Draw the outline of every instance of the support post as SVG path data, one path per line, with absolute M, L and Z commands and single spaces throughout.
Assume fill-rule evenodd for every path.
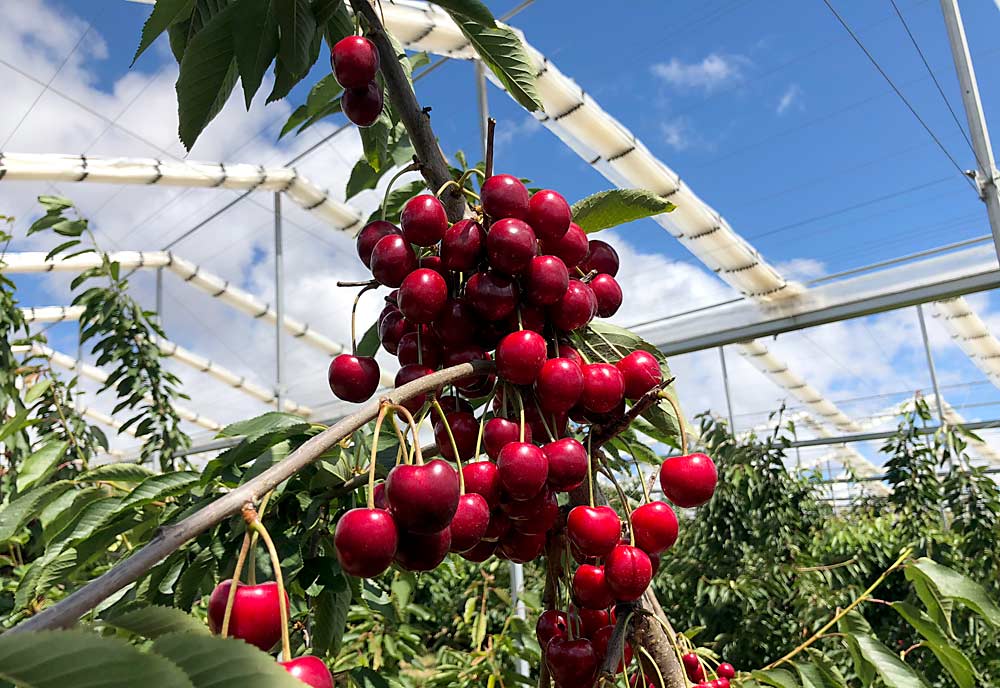
M 275 393 L 277 408 L 280 412 L 283 408 L 283 399 L 284 395 L 282 373 L 283 375 L 283 349 L 282 345 L 284 316 L 284 277 L 281 203 L 281 192 L 274 192 L 274 226 L 275 248 L 275 309 L 276 313 L 275 336 Z
M 966 113 L 971 139 L 977 161 L 977 174 L 976 179 L 982 199 L 985 203 L 997 254 L 1000 260 L 1000 191 L 998 187 L 999 174 L 996 167 L 975 73 L 957 0 L 939 0 L 942 10 L 957 74 L 961 88 L 963 105 Z
M 935 367 L 929 341 L 922 305 L 918 304 L 916 307 L 922 339 L 935 398 L 939 422 L 943 425 L 946 423 L 940 391 L 938 384 Z
M 162 326 L 163 320 L 163 268 L 157 268 L 156 272 L 155 295 L 155 309 L 158 323 Z
M 719 346 L 718 350 L 720 358 L 728 415 L 730 431 L 735 438 L 735 426 L 731 398 L 731 394 L 728 375 L 726 359 L 723 346 Z
M 479 112 L 480 126 L 480 136 L 484 160 L 486 156 L 489 110 L 486 78 L 483 63 L 477 59 L 474 63 L 476 82 L 477 99 Z

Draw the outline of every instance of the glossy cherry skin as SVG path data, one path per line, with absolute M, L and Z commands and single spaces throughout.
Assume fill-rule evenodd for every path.
M 463 466 L 463 475 L 467 494 L 472 493 L 478 494 L 483 497 L 491 509 L 499 506 L 501 487 L 497 468 L 495 464 L 489 461 L 477 461 L 472 463 L 468 463 Z
M 518 423 L 502 418 L 492 418 L 486 422 L 484 428 L 483 445 L 488 456 L 494 460 L 498 459 L 501 451 L 508 443 L 518 442 L 520 438 L 520 428 Z M 525 442 L 531 442 L 532 438 L 530 429 L 525 426 Z
M 500 553 L 505 558 L 515 563 L 526 563 L 539 557 L 545 548 L 546 537 L 544 533 L 537 535 L 528 535 L 510 529 L 500 540 Z
M 730 688 L 730 682 L 728 678 L 720 677 L 712 681 L 711 688 Z
M 624 395 L 627 399 L 636 400 L 643 396 L 646 392 L 660 384 L 663 378 L 659 363 L 653 355 L 646 351 L 636 350 L 621 359 L 616 366 L 622 374 L 624 382 Z
M 371 357 L 357 356 L 345 353 L 339 355 L 332 360 L 328 372 L 328 381 L 331 389 L 338 398 L 354 403 L 360 403 L 368 400 L 374 393 L 378 386 L 380 378 L 379 366 L 375 359 Z
M 490 508 L 487 502 L 480 494 L 468 493 L 460 497 L 458 507 L 449 527 L 451 531 L 451 552 L 462 552 L 472 548 L 480 542 L 485 534 L 490 520 Z
M 558 357 L 568 359 L 576 363 L 581 369 L 585 363 L 582 357 L 574 347 L 564 343 L 560 343 L 558 346 Z
M 389 507 L 385 495 L 385 487 L 384 482 L 376 484 L 373 493 L 374 508 L 388 511 Z
M 541 535 L 549 531 L 555 524 L 559 515 L 559 508 L 557 499 L 554 493 L 544 488 L 540 493 L 531 499 L 523 501 L 512 501 L 502 505 L 511 520 L 513 528 L 519 532 L 528 535 Z
M 689 679 L 694 682 L 702 681 L 705 677 L 704 670 L 696 654 L 692 653 L 687 653 L 682 658 L 686 673 Z
M 591 642 L 586 639 L 569 640 L 560 638 L 553 638 L 545 648 L 545 660 L 556 686 L 568 688 L 583 688 L 592 685 L 597 668 L 598 660 Z
M 434 331 L 442 343 L 448 347 L 460 347 L 474 342 L 479 325 L 478 318 L 474 309 L 466 301 L 449 300 L 438 314 L 432 326 Z
M 394 310 L 387 313 L 379 322 L 379 337 L 383 348 L 390 353 L 394 355 L 398 354 L 398 346 L 403 336 L 408 333 L 415 331 L 415 327 L 412 323 L 408 323 L 403 316 L 398 310 Z
M 540 448 L 526 442 L 514 442 L 504 446 L 498 457 L 497 466 L 501 485 L 514 499 L 526 500 L 538 494 L 546 483 L 548 468 L 547 459 Z
M 398 545 L 396 524 L 391 514 L 383 509 L 355 508 L 345 513 L 339 520 L 335 528 L 334 541 L 337 556 L 343 570 L 352 575 L 364 578 L 371 578 L 381 574 L 391 565 Z
M 615 601 L 607 582 L 604 566 L 584 564 L 578 567 L 574 575 L 572 583 L 572 594 L 574 603 L 579 607 L 587 609 L 606 609 Z
M 473 344 L 449 349 L 444 359 L 444 367 L 450 367 L 464 363 L 476 361 L 491 361 L 491 355 L 483 348 Z M 491 390 L 495 381 L 495 375 L 490 374 L 486 375 L 473 375 L 457 379 L 454 383 L 457 389 L 473 398 L 481 396 Z
M 540 647 L 544 650 L 549 642 L 556 638 L 566 638 L 568 627 L 568 621 L 566 616 L 562 611 L 551 609 L 543 612 L 539 617 L 536 623 L 536 636 Z
M 380 284 L 391 287 L 399 287 L 407 276 L 417 268 L 417 261 L 416 256 L 409 242 L 402 235 L 387 235 L 378 241 L 373 249 L 370 268 L 374 277 Z
M 492 509 L 490 522 L 486 533 L 482 539 L 496 541 L 504 537 L 511 529 L 511 522 L 504 512 L 500 509 Z
M 279 604 L 278 587 L 276 581 L 251 586 L 238 582 L 227 635 L 240 639 L 265 651 L 269 651 L 281 637 L 281 622 Z M 223 580 L 213 591 L 210 597 L 208 609 L 208 617 L 210 629 L 213 633 L 220 633 L 223 624 L 226 604 L 228 598 L 231 580 Z
M 457 411 L 445 414 L 459 453 L 460 459 L 464 461 L 472 458 L 475 450 L 479 424 L 471 412 Z M 451 461 L 455 461 L 455 453 L 445 424 L 436 417 L 433 427 L 435 442 L 441 455 Z
M 613 612 L 609 613 L 608 609 L 598 609 L 578 608 L 573 605 L 570 610 L 569 620 L 575 632 L 583 637 L 590 639 L 594 636 L 599 629 L 614 622 Z
M 361 36 L 348 36 L 337 42 L 331 51 L 331 62 L 337 82 L 345 89 L 351 89 L 362 88 L 375 79 L 376 73 L 379 67 L 379 54 L 374 44 L 368 38 Z
M 596 363 L 583 366 L 583 376 L 584 382 L 580 402 L 584 409 L 596 413 L 606 413 L 612 410 L 622 402 L 624 395 L 624 379 L 620 371 L 615 366 L 604 363 Z
M 549 255 L 543 255 L 532 258 L 524 275 L 525 289 L 525 297 L 534 304 L 543 305 L 552 305 L 560 301 L 568 288 L 569 280 L 569 273 L 564 263 L 557 257 Z
M 660 483 L 665 496 L 675 505 L 685 508 L 697 507 L 707 502 L 714 493 L 718 478 L 715 464 L 706 454 L 695 453 L 688 455 L 670 457 L 662 464 L 660 472 Z
M 626 545 L 617 545 L 607 556 L 605 562 L 605 574 L 608 586 L 618 601 L 633 601 L 639 599 L 648 587 L 653 575 L 651 562 L 648 555 L 637 547 Z
M 567 518 L 567 534 L 569 539 L 585 557 L 603 557 L 616 546 L 621 536 L 621 522 L 616 512 L 609 506 L 601 506 L 593 507 L 583 505 L 572 508 Z
M 346 89 L 343 94 L 341 102 L 342 111 L 349 120 L 359 127 L 364 128 L 369 127 L 377 121 L 383 110 L 384 98 L 382 86 L 375 81 L 370 81 L 367 85 L 354 89 Z
M 433 245 L 440 241 L 449 227 L 446 211 L 442 203 L 435 196 L 428 194 L 421 194 L 410 199 L 404 206 L 401 214 L 400 223 L 403 236 L 410 242 L 416 245 L 425 247 Z
M 631 520 L 635 541 L 635 545 L 650 555 L 657 554 L 670 548 L 676 542 L 678 535 L 678 520 L 672 508 L 663 501 L 654 501 L 636 508 L 632 513 Z
M 373 249 L 379 240 L 385 236 L 392 235 L 397 235 L 401 236 L 401 230 L 391 223 L 379 220 L 367 224 L 359 233 L 357 237 L 356 244 L 358 254 L 365 266 L 370 268 Z
M 559 241 L 568 229 L 572 218 L 570 206 L 563 196 L 553 190 L 541 190 L 530 196 L 527 221 L 532 227 L 540 240 L 551 241 Z
M 543 411 L 551 413 L 557 413 L 569 411 L 579 401 L 583 391 L 583 373 L 579 365 L 567 358 L 553 358 L 545 361 L 538 374 L 535 384 L 536 396 Z
M 436 533 L 448 527 L 457 509 L 459 498 L 459 480 L 456 470 L 443 460 L 435 459 L 423 465 L 399 465 L 390 470 L 386 480 L 386 494 L 392 514 L 398 526 L 408 532 L 424 534 Z
M 509 316 L 506 323 L 510 333 L 519 330 L 530 330 L 540 334 L 544 334 L 547 321 L 547 315 L 546 310 L 542 307 L 534 304 L 522 302 L 514 313 Z
M 610 625 L 606 625 L 596 630 L 591 639 L 593 645 L 598 658 L 598 662 L 602 662 L 607 654 L 609 642 L 614 631 L 614 626 Z M 619 661 L 617 666 L 616 673 L 620 673 L 624 671 L 626 666 L 631 663 L 633 656 L 633 651 L 630 643 L 626 642 L 623 649 L 623 656 Z
M 397 357 L 401 366 L 417 364 L 433 369 L 437 368 L 441 361 L 441 344 L 435 336 L 423 327 L 420 336 L 415 331 L 404 334 L 397 344 Z M 419 356 L 418 353 L 418 342 L 419 344 Z
M 423 534 L 400 530 L 398 537 L 399 543 L 395 559 L 396 563 L 405 570 L 414 572 L 431 571 L 443 562 L 450 550 L 451 540 L 451 533 L 449 527 L 439 532 Z
M 420 324 L 424 324 L 432 322 L 444 307 L 448 299 L 448 288 L 444 279 L 439 273 L 427 268 L 419 268 L 407 275 L 401 284 L 398 296 L 398 308 L 409 321 Z
M 589 250 L 587 236 L 578 225 L 572 222 L 564 235 L 557 240 L 546 240 L 543 244 L 543 252 L 554 255 L 560 258 L 570 270 L 580 264 L 586 257 Z
M 470 219 L 463 219 L 449 227 L 443 235 L 441 246 L 441 256 L 443 264 L 446 269 L 458 272 L 468 272 L 476 268 L 485 255 L 486 239 L 486 233 L 480 223 Z
M 570 280 L 566 291 L 561 299 L 548 309 L 550 318 L 557 328 L 563 331 L 570 331 L 578 329 L 588 324 L 597 313 L 597 299 L 593 291 L 589 286 L 578 280 Z
M 496 220 L 503 218 L 514 218 L 525 221 L 528 217 L 529 205 L 529 193 L 524 184 L 516 177 L 506 174 L 498 174 L 490 177 L 484 181 L 480 194 L 482 206 L 488 216 Z
M 528 224 L 516 218 L 506 218 L 494 222 L 488 233 L 486 242 L 488 259 L 491 267 L 507 275 L 517 275 L 527 270 L 532 260 L 537 254 L 538 246 L 534 232 Z
M 581 268 L 585 273 L 596 270 L 600 273 L 604 273 L 613 277 L 617 275 L 619 268 L 619 257 L 616 250 L 612 246 L 605 242 L 600 240 L 590 240 L 588 243 L 588 254 L 582 263 Z
M 481 563 L 493 556 L 498 546 L 497 541 L 483 539 L 476 545 L 470 549 L 460 553 L 460 556 L 469 561 L 476 563 Z
M 716 673 L 720 678 L 731 679 L 735 677 L 736 671 L 733 665 L 727 662 L 722 662 L 717 668 Z
M 548 460 L 548 484 L 553 491 L 568 492 L 580 486 L 586 478 L 587 472 L 587 461 L 585 448 L 579 441 L 573 438 L 563 438 L 545 445 L 542 449 Z
M 496 272 L 491 271 L 472 274 L 466 285 L 466 298 L 480 316 L 487 321 L 496 321 L 505 319 L 514 311 L 518 301 L 518 290 L 516 284 L 510 279 Z
M 537 378 L 546 360 L 546 353 L 547 345 L 545 339 L 539 333 L 529 330 L 521 330 L 510 334 L 502 339 L 496 350 L 496 363 L 498 375 L 504 380 L 513 384 L 524 385 L 532 384 Z
M 431 368 L 419 364 L 403 365 L 397 372 L 394 381 L 394 387 L 398 388 L 408 383 L 435 372 Z M 421 394 L 401 404 L 412 414 L 417 412 L 422 407 L 426 400 L 428 394 Z
M 623 295 L 621 287 L 612 276 L 605 274 L 597 274 L 589 284 L 595 295 L 597 306 L 596 313 L 598 317 L 607 318 L 614 316 L 618 311 L 623 301 Z
M 278 662 L 288 673 L 303 683 L 314 688 L 334 688 L 333 676 L 322 660 L 314 656 L 307 655 L 286 662 L 282 661 Z

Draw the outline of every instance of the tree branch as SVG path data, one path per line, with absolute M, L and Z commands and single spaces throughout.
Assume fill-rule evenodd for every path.
M 591 430 L 588 437 L 582 440 L 583 446 L 591 446 L 594 452 L 629 427 L 633 421 L 659 401 L 661 392 L 677 378 L 669 378 L 648 391 L 631 406 L 628 411 L 615 421 L 608 425 L 596 427 Z
M 410 83 L 400 63 L 399 58 L 377 12 L 368 0 L 349 0 L 355 13 L 364 18 L 369 28 L 368 35 L 379 51 L 380 67 L 393 107 L 404 125 L 422 166 L 421 171 L 431 191 L 436 191 L 451 178 L 448 164 L 430 124 L 429 111 L 421 107 Z M 466 202 L 461 191 L 452 186 L 445 190 L 442 199 L 451 222 L 456 222 L 464 217 L 466 212 Z
M 475 361 L 441 370 L 392 390 L 381 398 L 371 400 L 358 410 L 309 440 L 279 463 L 176 524 L 163 527 L 153 539 L 133 555 L 53 606 L 26 620 L 7 632 L 34 631 L 68 626 L 113 594 L 135 581 L 166 557 L 200 534 L 240 511 L 246 502 L 256 503 L 261 497 L 320 458 L 326 451 L 377 416 L 383 399 L 399 404 L 466 377 L 491 373 L 495 367 L 489 361 Z

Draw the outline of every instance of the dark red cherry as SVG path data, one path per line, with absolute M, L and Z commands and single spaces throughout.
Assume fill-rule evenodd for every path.
M 619 268 L 619 257 L 616 251 L 612 246 L 605 242 L 600 240 L 590 240 L 588 246 L 588 254 L 581 264 L 581 268 L 586 274 L 596 269 L 598 273 L 604 273 L 613 277 L 617 275 Z
M 540 240 L 549 241 L 559 241 L 568 229 L 571 221 L 571 208 L 563 196 L 553 190 L 540 190 L 531 196 L 528 207 L 528 222 L 532 227 Z
M 520 435 L 520 428 L 518 423 L 502 418 L 492 418 L 486 422 L 484 427 L 483 446 L 488 456 L 494 460 L 498 458 L 503 447 L 510 443 L 519 441 Z M 530 429 L 525 426 L 525 442 L 531 442 L 532 438 Z
M 604 566 L 584 564 L 578 567 L 574 575 L 572 583 L 572 594 L 574 603 L 579 607 L 590 609 L 605 609 L 614 602 L 614 598 L 606 580 Z
M 399 541 L 395 561 L 399 566 L 408 571 L 417 572 L 433 570 L 443 562 L 450 550 L 451 542 L 451 534 L 450 529 L 446 527 L 442 531 L 428 534 L 422 534 L 400 530 L 398 537 Z
M 567 268 L 571 270 L 579 265 L 585 258 L 588 252 L 588 243 L 587 236 L 579 226 L 574 223 L 570 223 L 569 228 L 562 237 L 555 241 L 547 240 L 543 243 L 543 252 L 557 256 L 564 262 Z
M 573 508 L 567 518 L 567 535 L 570 541 L 575 544 L 583 555 L 591 557 L 603 557 L 616 546 L 621 536 L 621 522 L 616 512 L 609 506 L 601 506 L 593 507 L 582 505 Z
M 498 541 L 508 533 L 511 529 L 511 522 L 504 512 L 500 509 L 492 509 L 491 514 L 490 522 L 486 533 L 483 537 L 484 540 Z
M 344 353 L 339 355 L 332 360 L 328 372 L 328 380 L 332 391 L 340 399 L 354 403 L 359 403 L 369 400 L 379 385 L 380 373 L 378 364 L 374 358 L 354 355 Z
M 460 497 L 458 507 L 449 527 L 451 531 L 451 552 L 463 552 L 477 545 L 485 534 L 490 520 L 490 509 L 486 501 L 481 495 L 474 493 L 469 493 Z
M 556 637 L 562 638 L 566 637 L 568 628 L 568 623 L 566 615 L 560 611 L 552 609 L 545 611 L 540 615 L 536 624 L 536 636 L 540 646 L 544 650 L 548 643 Z
M 437 255 L 429 255 L 418 259 L 418 267 L 429 269 L 435 272 L 445 279 L 446 284 L 450 284 L 451 280 L 451 273 L 444 268 L 441 257 Z
M 488 216 L 494 219 L 513 218 L 524 220 L 528 219 L 529 203 L 529 193 L 524 184 L 516 177 L 506 174 L 498 174 L 492 176 L 484 181 L 480 194 L 482 206 Z
M 544 487 L 547 477 L 547 459 L 540 448 L 526 442 L 507 443 L 501 450 L 497 461 L 497 465 L 501 486 L 515 499 L 526 500 L 536 495 Z
M 522 273 L 526 270 L 537 253 L 537 241 L 533 231 L 529 225 L 521 220 L 514 218 L 506 218 L 494 222 L 488 231 L 486 244 L 488 260 L 491 266 L 504 274 L 515 275 Z
M 315 656 L 307 655 L 287 661 L 279 661 L 278 664 L 284 668 L 289 674 L 311 688 L 334 688 L 334 682 L 332 674 L 322 660 Z
M 678 521 L 675 514 L 669 505 L 661 501 L 654 501 L 636 508 L 632 513 L 631 518 L 632 530 L 635 540 L 635 545 L 650 555 L 657 554 L 668 549 L 675 543 L 678 536 Z
M 379 337 L 383 347 L 390 353 L 394 355 L 398 355 L 398 348 L 403 336 L 408 333 L 415 332 L 415 325 L 406 321 L 401 312 L 394 310 L 386 314 L 379 322 Z
M 576 632 L 583 637 L 590 639 L 594 636 L 599 629 L 609 624 L 613 624 L 612 615 L 607 609 L 599 609 L 577 608 L 574 604 L 570 610 L 569 620 Z
M 407 275 L 400 286 L 398 297 L 400 311 L 409 321 L 420 324 L 429 323 L 434 320 L 444 307 L 448 299 L 448 289 L 445 280 L 439 273 L 427 268 L 419 268 Z
M 474 344 L 468 345 L 449 349 L 444 358 L 444 366 L 449 367 L 475 361 L 491 361 L 491 355 L 484 349 Z M 477 375 L 460 378 L 454 383 L 458 390 L 473 397 L 478 396 L 477 392 L 485 387 L 488 391 L 495 382 L 495 375 Z
M 592 685 L 598 665 L 596 654 L 590 641 L 585 639 L 570 640 L 559 638 L 555 638 L 550 641 L 545 649 L 545 660 L 555 684 L 562 687 L 571 688 L 583 687 Z
M 684 508 L 692 508 L 706 503 L 714 493 L 718 477 L 714 463 L 707 455 L 700 453 L 671 457 L 664 461 L 660 470 L 660 483 L 665 496 L 673 503 Z
M 374 489 L 373 499 L 375 508 L 388 511 L 389 507 L 385 495 L 385 488 L 384 481 L 376 485 Z
M 488 271 L 473 274 L 469 279 L 466 286 L 466 298 L 480 316 L 486 320 L 493 321 L 503 320 L 513 313 L 517 304 L 518 296 L 517 286 L 512 280 L 496 272 Z
M 390 513 L 383 509 L 355 508 L 345 513 L 337 523 L 334 535 L 334 543 L 338 559 L 343 570 L 352 575 L 365 578 L 369 578 L 379 575 L 389 568 L 395 555 L 397 546 L 397 532 L 394 520 Z
M 558 357 L 562 358 L 566 358 L 576 363 L 581 369 L 585 363 L 582 357 L 577 350 L 573 347 L 564 343 L 560 343 L 558 347 Z
M 454 411 L 445 414 L 458 450 L 460 459 L 464 461 L 474 456 L 479 424 L 471 412 Z M 435 440 L 439 453 L 445 458 L 451 461 L 455 461 L 454 451 L 445 424 L 436 417 L 433 426 Z
M 366 87 L 368 83 L 374 80 L 379 67 L 379 54 L 374 44 L 368 38 L 361 36 L 348 36 L 337 42 L 331 51 L 331 62 L 337 82 L 345 89 L 354 89 Z
M 549 308 L 550 318 L 557 328 L 566 332 L 578 329 L 588 324 L 593 318 L 597 311 L 597 303 L 596 296 L 589 286 L 578 280 L 570 280 L 566 291 L 561 299 L 554 305 Z
M 422 194 L 412 198 L 405 204 L 401 214 L 400 222 L 403 236 L 413 244 L 426 247 L 434 245 L 441 240 L 449 226 L 446 212 L 443 205 L 435 196 L 428 194 Z
M 546 534 L 532 535 L 523 534 L 515 530 L 509 530 L 500 541 L 500 551 L 503 556 L 514 563 L 526 563 L 539 557 L 543 552 L 546 541 Z
M 341 101 L 342 111 L 349 120 L 359 127 L 364 128 L 371 126 L 379 119 L 383 109 L 383 90 L 380 84 L 374 80 L 359 88 L 345 89 Z
M 618 601 L 633 601 L 639 599 L 644 593 L 652 578 L 652 566 L 648 555 L 637 547 L 626 545 L 617 545 L 607 556 L 605 563 L 605 574 L 608 586 Z
M 393 223 L 377 220 L 367 224 L 358 234 L 356 244 L 358 254 L 365 266 L 370 268 L 373 249 L 379 240 L 385 236 L 392 235 L 401 235 L 401 231 Z
M 468 463 L 463 466 L 463 475 L 465 483 L 466 492 L 478 494 L 484 498 L 491 509 L 499 505 L 501 488 L 497 468 L 495 464 L 489 461 L 477 461 L 472 463 Z
M 399 287 L 407 276 L 417 268 L 417 261 L 416 256 L 410 244 L 403 236 L 394 234 L 385 236 L 378 241 L 373 249 L 370 268 L 374 277 L 380 284 L 391 287 Z
M 439 403 L 446 412 L 461 411 L 471 413 L 475 410 L 470 402 L 461 396 L 453 394 L 439 396 Z
M 621 359 L 616 366 L 622 374 L 624 382 L 624 397 L 631 400 L 637 400 L 647 392 L 660 384 L 663 380 L 662 373 L 659 363 L 653 355 L 646 351 L 636 350 Z
M 386 494 L 393 517 L 399 527 L 408 532 L 425 534 L 436 533 L 448 527 L 456 511 L 459 499 L 459 478 L 454 468 L 442 460 L 436 459 L 422 465 L 401 464 L 391 469 L 386 479 Z
M 506 322 L 510 332 L 512 332 L 523 329 L 533 331 L 543 335 L 547 321 L 547 313 L 543 307 L 527 303 L 521 303 L 515 312 L 509 316 Z
M 494 540 L 489 540 L 483 539 L 476 545 L 470 549 L 460 553 L 460 556 L 469 561 L 476 563 L 481 563 L 493 556 L 499 544 Z
M 277 583 L 268 582 L 263 584 L 253 585 L 238 583 L 230 618 L 228 630 L 229 635 L 240 639 L 265 651 L 269 651 L 281 637 L 281 624 L 279 594 Z M 232 579 L 222 581 L 213 591 L 210 597 L 208 609 L 208 618 L 210 630 L 214 633 L 221 632 Z M 286 593 L 285 597 L 287 605 L 288 598 Z
M 431 368 L 419 364 L 403 365 L 397 372 L 395 377 L 394 384 L 396 388 L 430 374 L 434 372 Z M 427 398 L 427 394 L 422 394 L 400 404 L 412 413 L 416 413 L 423 405 Z
M 496 350 L 496 360 L 497 372 L 500 377 L 510 383 L 521 385 L 532 384 L 537 378 L 546 360 L 546 352 L 547 346 L 544 338 L 536 332 L 529 330 L 522 330 L 508 335 L 501 341 Z
M 588 284 L 595 295 L 597 306 L 597 316 L 607 318 L 616 314 L 622 304 L 623 296 L 621 287 L 613 277 L 607 274 L 599 274 Z
M 616 407 L 622 402 L 624 395 L 624 380 L 621 372 L 614 365 L 603 363 L 595 363 L 583 366 L 584 384 L 580 402 L 584 409 L 596 413 L 607 413 Z
M 599 662 L 603 661 L 608 651 L 608 645 L 614 630 L 614 625 L 605 625 L 595 631 L 592 637 L 592 643 Z M 622 673 L 626 666 L 630 664 L 633 658 L 633 651 L 630 643 L 625 642 L 623 650 L 623 657 L 620 658 L 615 673 Z
M 449 227 L 442 237 L 441 254 L 443 264 L 446 269 L 458 272 L 469 272 L 476 268 L 485 254 L 486 240 L 486 233 L 481 224 L 472 219 L 463 219 Z
M 474 309 L 464 301 L 449 300 L 439 313 L 432 326 L 440 341 L 447 347 L 459 347 L 473 343 L 475 340 L 478 327 L 478 318 Z
M 559 258 L 549 255 L 533 257 L 525 274 L 525 297 L 533 303 L 541 305 L 552 305 L 560 301 L 568 288 L 569 276 L 566 266 Z
M 563 438 L 545 445 L 543 450 L 549 463 L 547 481 L 552 490 L 563 492 L 568 492 L 580 486 L 586 478 L 587 472 L 587 460 L 585 447 L 575 438 Z
M 535 390 L 538 401 L 543 411 L 550 413 L 566 412 L 574 406 L 580 399 L 583 389 L 583 374 L 579 365 L 567 358 L 553 358 L 545 361 L 540 370 L 535 383 Z
M 424 327 L 419 337 L 415 331 L 405 334 L 400 340 L 397 347 L 397 357 L 400 364 L 404 365 L 420 364 L 429 368 L 436 369 L 441 361 L 441 345 L 437 338 Z M 418 338 L 420 345 L 418 358 Z
M 523 501 L 512 500 L 506 504 L 502 505 L 511 520 L 513 528 L 522 534 L 531 535 L 540 535 L 549 531 L 555 524 L 559 515 L 559 508 L 557 499 L 554 493 L 544 488 L 533 498 Z

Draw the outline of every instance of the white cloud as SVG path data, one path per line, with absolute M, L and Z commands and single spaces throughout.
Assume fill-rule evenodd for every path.
M 803 91 L 798 85 L 793 83 L 788 86 L 780 98 L 776 110 L 777 115 L 783 115 L 794 106 L 797 110 L 805 108 L 801 101 Z
M 677 87 L 697 88 L 710 92 L 727 85 L 740 82 L 744 77 L 744 68 L 749 62 L 748 58 L 738 55 L 726 55 L 713 52 L 699 62 L 685 63 L 675 57 L 668 62 L 654 64 L 651 68 L 654 75 Z
M 689 147 L 692 143 L 692 138 L 689 126 L 684 118 L 674 118 L 663 121 L 660 126 L 664 141 L 667 145 L 676 150 L 683 150 Z
M 542 130 L 542 125 L 538 120 L 531 116 L 527 116 L 520 121 L 502 120 L 498 122 L 494 137 L 495 146 L 503 148 L 516 143 L 522 143 L 524 139 L 529 137 Z
M 781 274 L 787 278 L 794 280 L 807 281 L 823 276 L 826 272 L 826 268 L 824 263 L 812 258 L 795 258 L 775 265 L 775 269 Z

